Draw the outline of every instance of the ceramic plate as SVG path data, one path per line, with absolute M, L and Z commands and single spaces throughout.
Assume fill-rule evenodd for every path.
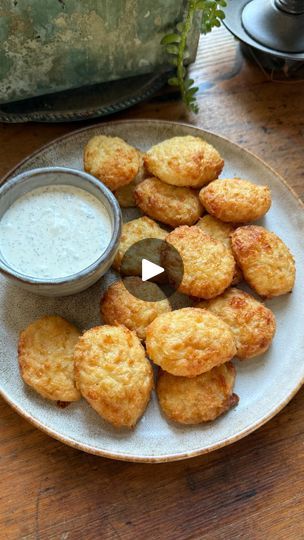
M 43 315 L 56 313 L 68 319 L 83 330 L 99 323 L 99 299 L 105 286 L 112 278 L 111 272 L 89 290 L 75 296 L 57 299 L 42 298 L 18 289 L 1 277 L 0 284 L 0 316 L 1 320 L 0 341 L 1 376 L 0 390 L 4 398 L 23 416 L 39 428 L 61 441 L 84 451 L 112 458 L 133 461 L 171 461 L 185 458 L 208 452 L 238 440 L 258 428 L 282 409 L 302 385 L 304 377 L 304 339 L 303 328 L 304 306 L 304 248 L 302 235 L 304 228 L 304 214 L 301 202 L 276 173 L 256 157 L 238 146 L 219 136 L 190 126 L 160 121 L 137 120 L 101 124 L 72 133 L 47 145 L 24 161 L 11 172 L 10 176 L 28 169 L 53 165 L 82 168 L 82 150 L 89 138 L 97 134 L 117 135 L 143 150 L 169 137 L 188 134 L 203 137 L 217 148 L 225 159 L 225 168 L 221 176 L 231 177 L 237 175 L 258 183 L 268 184 L 272 191 L 273 203 L 270 211 L 261 223 L 278 234 L 287 244 L 295 256 L 297 267 L 297 278 L 294 291 L 290 294 L 270 300 L 266 303 L 277 315 L 277 333 L 271 349 L 263 356 L 244 362 L 235 361 L 237 376 L 235 392 L 240 396 L 239 405 L 212 423 L 193 427 L 181 427 L 168 423 L 160 413 L 155 395 L 152 399 L 143 417 L 132 432 L 112 430 L 83 400 L 62 409 L 41 398 L 24 385 L 19 375 L 16 350 L 19 331 L 34 319 Z M 130 218 L 130 212 L 125 218 Z

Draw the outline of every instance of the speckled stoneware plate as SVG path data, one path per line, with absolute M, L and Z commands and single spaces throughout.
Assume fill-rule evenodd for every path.
M 43 298 L 20 290 L 1 277 L 0 282 L 1 329 L 0 336 L 1 378 L 0 389 L 3 396 L 19 413 L 43 431 L 65 443 L 88 452 L 117 459 L 148 462 L 177 460 L 205 453 L 236 441 L 258 428 L 282 409 L 302 385 L 304 377 L 304 339 L 303 328 L 304 306 L 304 246 L 303 242 L 304 220 L 303 205 L 278 175 L 264 163 L 247 151 L 221 137 L 190 126 L 159 121 L 138 120 L 101 124 L 72 133 L 47 145 L 18 165 L 10 175 L 32 168 L 52 165 L 82 168 L 82 150 L 89 138 L 96 134 L 117 135 L 143 150 L 169 137 L 189 134 L 203 137 L 217 148 L 225 159 L 225 168 L 222 176 L 238 175 L 271 186 L 273 205 L 262 223 L 268 228 L 275 231 L 288 245 L 296 258 L 297 278 L 293 293 L 268 301 L 267 305 L 275 312 L 277 319 L 277 333 L 271 349 L 264 356 L 241 363 L 235 360 L 237 371 L 236 392 L 240 398 L 239 405 L 213 423 L 192 427 L 181 427 L 168 423 L 160 413 L 155 395 L 152 399 L 143 417 L 133 431 L 117 431 L 104 422 L 83 400 L 62 409 L 40 397 L 24 385 L 19 375 L 16 350 L 19 331 L 34 319 L 44 314 L 56 313 L 65 317 L 84 330 L 99 323 L 99 299 L 105 286 L 113 277 L 110 273 L 89 290 L 75 296 L 56 299 Z

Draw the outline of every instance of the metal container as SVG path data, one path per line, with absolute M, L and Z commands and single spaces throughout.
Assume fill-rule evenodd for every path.
M 168 69 L 168 58 L 160 41 L 166 33 L 172 32 L 176 24 L 183 19 L 187 0 L 0 0 L 0 104 L 45 94 L 128 77 Z M 194 61 L 199 35 L 199 20 L 196 19 L 189 41 L 189 62 Z

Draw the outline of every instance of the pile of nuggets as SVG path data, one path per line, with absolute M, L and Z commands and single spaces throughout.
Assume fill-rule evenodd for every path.
M 200 138 L 191 136 L 174 137 L 153 146 L 145 155 L 118 137 L 99 135 L 89 140 L 84 151 L 84 169 L 112 189 L 122 207 L 137 206 L 144 215 L 124 224 L 120 244 L 112 267 L 122 275 L 121 279 L 111 284 L 101 299 L 101 318 L 104 324 L 81 333 L 72 324 L 57 316 L 48 316 L 33 323 L 20 334 L 19 360 L 23 380 L 46 398 L 63 402 L 77 401 L 82 395 L 102 418 L 117 427 L 133 428 L 146 409 L 154 384 L 151 362 L 160 367 L 155 388 L 161 409 L 169 420 L 183 424 L 195 424 L 213 420 L 239 402 L 233 391 L 236 372 L 231 360 L 234 356 L 243 361 L 260 355 L 269 349 L 276 327 L 275 316 L 263 303 L 235 286 L 243 279 L 263 300 L 292 291 L 295 278 L 295 263 L 289 249 L 277 235 L 261 226 L 248 224 L 264 216 L 271 206 L 270 188 L 240 178 L 218 179 L 225 163 L 215 148 Z M 131 285 L 133 289 L 145 287 L 151 298 L 159 298 L 160 286 L 153 282 L 142 282 L 140 260 L 122 264 L 124 253 L 136 242 L 151 238 L 164 240 L 179 252 L 185 269 L 177 291 L 189 296 L 189 306 L 174 310 L 166 297 L 157 302 L 141 300 L 129 292 Z M 176 262 L 165 247 L 158 254 L 170 281 L 174 286 Z

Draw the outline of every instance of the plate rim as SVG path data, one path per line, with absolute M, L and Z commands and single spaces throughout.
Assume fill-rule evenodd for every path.
M 116 120 L 104 122 L 99 122 L 77 129 L 55 138 L 45 144 L 42 145 L 19 161 L 6 173 L 0 178 L 0 185 L 9 179 L 15 171 L 25 163 L 30 158 L 34 157 L 44 150 L 50 147 L 54 144 L 69 138 L 72 136 L 85 131 L 93 130 L 99 127 L 120 124 L 130 124 L 137 123 L 142 124 L 149 123 L 189 127 L 200 132 L 204 132 L 235 146 L 253 157 L 261 163 L 277 177 L 285 185 L 295 198 L 302 209 L 304 209 L 304 203 L 297 193 L 277 171 L 255 153 L 249 150 L 238 143 L 231 141 L 228 137 L 221 135 L 216 132 L 194 125 L 190 123 L 151 118 L 134 118 L 129 120 L 128 119 Z
M 70 437 L 66 437 L 31 416 L 31 414 L 15 403 L 2 387 L 0 381 L 0 395 L 12 408 L 17 413 L 43 432 L 55 439 L 77 450 L 83 451 L 87 453 L 115 460 L 130 462 L 152 463 L 171 462 L 187 459 L 209 453 L 234 443 L 252 433 L 265 424 L 281 411 L 291 400 L 297 393 L 304 383 L 304 375 L 296 386 L 289 393 L 284 400 L 273 408 L 267 415 L 263 416 L 255 422 L 235 435 L 226 438 L 219 442 L 210 445 L 204 448 L 198 448 L 188 452 L 164 454 L 160 456 L 146 455 L 148 456 L 136 456 L 132 454 L 112 452 L 78 442 Z M 301 209 L 304 210 L 304 203 L 295 191 L 279 173 L 253 152 L 219 134 L 185 122 L 179 122 L 167 120 L 162 120 L 146 118 L 142 119 L 127 119 L 104 122 L 100 122 L 71 131 L 44 144 L 21 160 L 0 179 L 0 184 L 4 183 L 14 174 L 16 170 L 27 162 L 30 158 L 34 158 L 42 151 L 81 132 L 93 130 L 97 128 L 122 124 L 139 124 L 150 123 L 158 125 L 189 127 L 195 130 L 199 133 L 207 133 L 232 145 L 255 158 L 273 174 L 278 178 L 278 179 L 291 193 Z

